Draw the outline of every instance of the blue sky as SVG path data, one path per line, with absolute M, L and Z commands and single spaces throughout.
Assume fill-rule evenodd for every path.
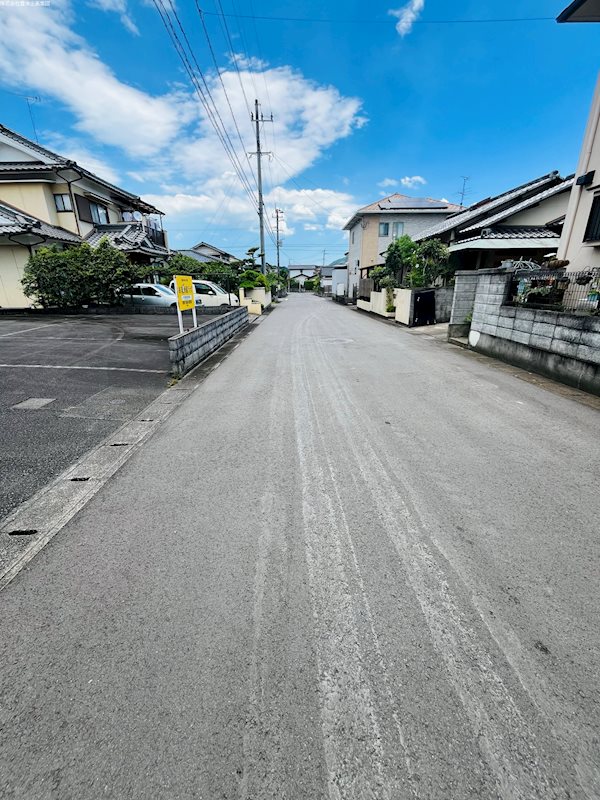
M 393 191 L 458 201 L 463 176 L 469 176 L 467 202 L 474 202 L 554 169 L 574 171 L 598 68 L 598 26 L 554 23 L 567 0 L 474 1 L 420 0 L 361 3 L 353 1 L 323 3 L 316 0 L 221 0 L 233 46 L 233 56 L 219 16 L 219 0 L 200 2 L 223 84 L 219 80 L 194 0 L 177 0 L 176 10 L 249 183 L 253 181 L 245 152 L 254 149 L 246 102 L 258 95 L 263 113 L 276 121 L 263 125 L 264 146 L 274 155 L 264 163 L 266 205 L 270 220 L 276 205 L 285 210 L 282 263 L 326 263 L 344 254 L 347 239 L 340 229 L 353 210 Z M 0 42 L 0 121 L 26 135 L 33 135 L 25 94 L 41 98 L 32 105 L 39 141 L 74 158 L 164 209 L 172 247 L 187 247 L 202 238 L 238 254 L 257 244 L 257 215 L 211 125 L 168 38 L 152 0 L 51 0 L 44 6 L 0 6 L 4 34 Z M 469 22 L 505 18 L 530 18 L 520 22 Z M 267 256 L 274 261 L 274 243 L 267 237 Z M 241 137 L 243 148 L 229 110 L 230 103 Z

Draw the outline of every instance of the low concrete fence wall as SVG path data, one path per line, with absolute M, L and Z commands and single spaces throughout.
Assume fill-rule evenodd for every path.
M 248 324 L 248 312 L 246 308 L 238 308 L 209 321 L 204 323 L 198 327 L 182 334 L 178 334 L 168 339 L 172 374 L 180 378 L 212 353 Z
M 473 317 L 469 334 L 469 346 L 475 350 L 596 394 L 600 396 L 600 317 L 504 305 L 512 276 L 503 270 L 488 270 L 475 273 L 478 277 L 477 289 L 473 306 Z

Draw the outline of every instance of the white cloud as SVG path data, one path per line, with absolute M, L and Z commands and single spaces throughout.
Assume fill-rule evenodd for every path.
M 183 123 L 190 118 L 189 98 L 178 92 L 156 97 L 121 82 L 85 42 L 68 27 L 70 4 L 65 0 L 54 0 L 51 7 L 12 7 L 3 11 L 3 34 L 0 38 L 0 79 L 11 86 L 26 87 L 58 100 L 72 112 L 76 119 L 75 128 L 90 135 L 105 144 L 118 146 L 132 156 L 150 156 L 162 150 L 175 136 Z
M 320 224 L 306 223 L 302 226 L 305 231 L 322 231 L 324 227 L 324 226 Z
M 416 188 L 414 187 L 425 185 L 427 182 L 422 176 L 416 175 L 414 176 L 407 176 L 403 177 L 400 181 L 403 187 L 410 188 Z
M 106 162 L 83 146 L 76 140 L 70 139 L 57 134 L 51 134 L 44 137 L 44 142 L 49 148 L 63 156 L 73 160 L 85 168 L 107 181 L 116 185 L 119 184 L 120 178 L 117 172 Z
M 3 34 L 0 38 L 0 82 L 39 93 L 71 112 L 73 135 L 58 142 L 54 149 L 71 156 L 110 181 L 118 178 L 106 163 L 91 155 L 90 139 L 106 147 L 119 148 L 131 161 L 122 167 L 125 175 L 152 191 L 143 195 L 169 214 L 168 225 L 186 222 L 186 227 L 227 223 L 256 231 L 256 209 L 247 197 L 210 122 L 190 88 L 175 87 L 163 95 L 150 94 L 123 81 L 72 28 L 71 0 L 53 0 L 52 7 L 13 7 L 3 15 Z M 263 148 L 276 153 L 275 159 L 263 162 L 266 204 L 269 216 L 276 205 L 286 210 L 286 234 L 291 235 L 295 222 L 339 230 L 358 205 L 350 194 L 323 188 L 305 190 L 287 189 L 286 185 L 319 160 L 330 147 L 366 123 L 359 98 L 343 96 L 334 86 L 315 83 L 290 66 L 270 67 L 262 61 L 237 59 L 238 70 L 226 65 L 219 77 L 214 72 L 206 75 L 214 100 L 234 147 L 253 184 L 246 153 L 255 149 L 253 124 L 249 120 L 246 99 L 254 99 L 253 85 L 267 83 L 269 104 L 261 108 L 267 119 L 274 110 L 274 121 L 263 123 Z M 127 0 L 89 0 L 107 12 L 128 14 Z M 242 137 L 241 144 L 229 110 L 230 102 Z M 77 133 L 86 135 L 77 142 Z
M 122 24 L 133 34 L 139 36 L 140 32 L 128 11 L 127 0 L 89 0 L 89 5 L 107 12 L 114 12 L 119 14 Z
M 395 27 L 399 35 L 403 37 L 409 33 L 412 29 L 413 25 L 418 18 L 424 7 L 425 0 L 410 0 L 406 5 L 399 9 L 391 9 L 387 12 L 398 19 Z
M 267 62 L 259 58 L 237 53 L 233 53 L 229 58 L 230 63 L 236 63 L 240 69 L 258 70 L 266 68 L 269 64 Z
M 390 178 L 386 178 L 379 182 L 378 182 L 377 186 L 382 187 L 380 188 L 393 187 L 398 186 L 398 180 Z

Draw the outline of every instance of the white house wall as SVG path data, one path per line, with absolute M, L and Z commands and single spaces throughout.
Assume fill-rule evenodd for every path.
M 566 214 L 569 201 L 570 191 L 565 191 L 558 194 L 554 195 L 542 201 L 537 205 L 519 212 L 503 220 L 498 224 L 502 226 L 506 225 L 513 226 L 527 225 L 532 226 L 540 225 L 541 226 Z
M 600 74 L 599 74 L 576 174 L 576 178 L 595 170 L 592 188 L 574 185 L 571 192 L 565 223 L 557 255 L 559 259 L 568 259 L 570 263 L 568 269 L 573 272 L 592 267 L 600 268 L 600 246 L 587 244 L 583 241 L 594 197 L 600 195 Z

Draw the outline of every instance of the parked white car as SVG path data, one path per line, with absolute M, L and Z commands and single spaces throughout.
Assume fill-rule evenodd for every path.
M 197 304 L 207 307 L 239 306 L 239 297 L 234 293 L 229 293 L 220 286 L 212 281 L 195 279 L 194 278 L 193 283 L 195 290 Z M 174 280 L 169 285 L 172 291 L 174 289 Z
M 151 283 L 138 283 L 131 286 L 131 291 L 122 293 L 122 297 L 126 303 L 131 302 L 136 305 L 167 307 L 177 307 L 177 301 L 176 295 L 172 289 L 164 285 Z

